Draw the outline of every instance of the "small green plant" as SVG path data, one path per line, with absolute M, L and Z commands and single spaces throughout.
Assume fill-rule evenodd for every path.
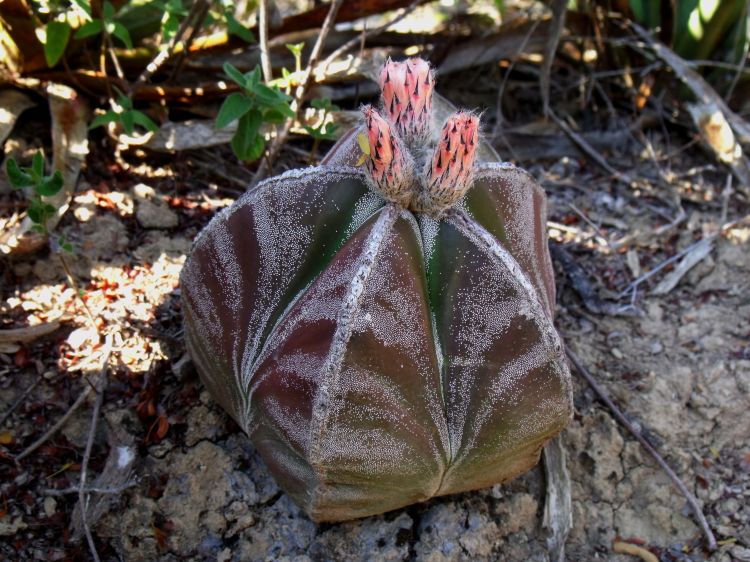
M 116 11 L 114 7 L 109 1 L 105 0 L 102 5 L 101 18 L 93 19 L 90 3 L 83 0 L 76 0 L 76 4 L 84 11 L 88 17 L 90 19 L 75 32 L 75 39 L 82 39 L 94 36 L 106 31 L 108 35 L 114 36 L 128 48 L 132 50 L 133 46 L 129 31 L 122 23 L 115 21 Z
M 334 134 L 338 126 L 327 120 L 331 113 L 340 111 L 339 107 L 331 102 L 327 97 L 322 99 L 313 99 L 310 103 L 311 107 L 322 111 L 320 122 L 316 127 L 304 126 L 304 128 L 316 141 L 325 140 L 335 140 Z
M 295 59 L 295 72 L 301 72 L 302 69 L 301 64 L 301 58 L 305 43 L 303 42 L 293 44 L 286 44 L 287 49 L 291 52 Z
M 283 123 L 286 118 L 292 118 L 296 115 L 289 105 L 292 98 L 275 87 L 270 87 L 262 82 L 260 68 L 256 67 L 251 71 L 244 74 L 229 63 L 224 63 L 224 70 L 228 77 L 242 88 L 242 91 L 233 93 L 228 96 L 221 107 L 215 123 L 217 128 L 225 127 L 234 121 L 238 121 L 237 129 L 231 141 L 232 148 L 236 156 L 242 161 L 254 161 L 261 157 L 265 148 L 265 138 L 261 130 L 262 123 L 278 124 Z
M 118 96 L 117 100 L 110 100 L 112 109 L 101 115 L 96 116 L 90 125 L 91 129 L 113 122 L 121 124 L 125 132 L 130 135 L 134 133 L 136 125 L 143 127 L 149 131 L 154 132 L 158 130 L 158 126 L 144 113 L 134 108 L 131 99 L 123 93 L 117 90 Z
M 188 13 L 183 4 L 182 0 L 156 0 L 153 4 L 161 8 L 163 15 L 161 21 L 161 43 L 166 45 L 177 33 L 181 21 Z
M 49 235 L 48 222 L 59 210 L 43 199 L 55 195 L 62 189 L 64 183 L 62 175 L 58 170 L 50 175 L 44 175 L 44 158 L 42 150 L 34 154 L 31 167 L 20 167 L 14 158 L 9 158 L 6 163 L 6 172 L 12 188 L 16 190 L 27 189 L 27 195 L 29 203 L 27 214 L 32 223 L 32 230 L 42 234 Z M 65 251 L 72 252 L 72 246 L 62 235 L 57 238 L 57 245 Z

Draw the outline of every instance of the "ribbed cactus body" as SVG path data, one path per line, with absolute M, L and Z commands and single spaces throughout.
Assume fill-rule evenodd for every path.
M 570 381 L 559 338 L 552 323 L 555 291 L 545 234 L 546 197 L 530 175 L 514 167 L 497 163 L 473 163 L 466 194 L 438 212 L 422 212 L 380 190 L 372 166 L 346 166 L 357 140 L 351 134 L 320 167 L 292 171 L 258 185 L 213 220 L 196 241 L 181 277 L 188 347 L 205 385 L 250 437 L 280 485 L 317 521 L 338 521 L 384 512 L 438 495 L 480 488 L 509 479 L 536 463 L 543 444 L 565 426 L 571 414 Z M 409 186 L 417 202 L 430 184 L 414 180 Z

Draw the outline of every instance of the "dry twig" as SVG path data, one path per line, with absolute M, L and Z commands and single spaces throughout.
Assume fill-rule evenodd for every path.
M 404 8 L 396 15 L 392 19 L 380 26 L 372 29 L 363 31 L 363 33 L 356 37 L 354 37 L 333 51 L 320 65 L 324 74 L 326 73 L 330 64 L 350 50 L 358 46 L 363 44 L 366 40 L 383 32 L 400 21 L 414 10 L 424 0 L 416 0 L 408 6 Z
M 53 321 L 22 328 L 0 330 L 0 343 L 5 343 L 16 342 L 27 343 L 54 332 L 60 327 L 60 323 L 57 319 Z
M 690 88 L 701 103 L 706 104 L 715 104 L 724 115 L 731 127 L 743 143 L 750 143 L 750 123 L 731 110 L 723 100 L 700 74 L 693 69 L 689 63 L 680 57 L 665 45 L 656 40 L 643 28 L 634 22 L 630 22 L 630 26 L 643 41 L 647 44 L 654 54 L 667 64 L 681 81 Z
M 546 495 L 543 519 L 543 527 L 548 530 L 547 546 L 551 562 L 565 562 L 565 543 L 572 526 L 571 484 L 570 477 L 566 464 L 566 458 L 565 451 L 562 446 L 561 437 L 557 436 L 547 443 L 543 451 L 546 483 Z
M 266 159 L 261 162 L 253 178 L 252 185 L 255 185 L 265 177 L 271 166 L 274 163 L 285 143 L 292 126 L 300 109 L 311 80 L 314 67 L 316 66 L 321 55 L 325 41 L 330 31 L 334 27 L 336 16 L 344 0 L 333 0 L 331 4 L 327 15 L 311 53 L 302 79 L 295 92 L 292 109 L 295 113 L 295 118 L 288 118 L 266 154 Z
M 9 408 L 3 414 L 0 418 L 0 427 L 10 416 L 23 402 L 27 397 L 39 383 L 42 379 L 39 377 L 23 391 L 23 392 Z
M 593 159 L 595 163 L 611 174 L 614 178 L 627 184 L 631 183 L 632 180 L 629 175 L 620 172 L 613 168 L 600 153 L 585 140 L 581 135 L 576 132 L 562 119 L 550 109 L 548 114 L 566 135 L 570 137 L 573 142 L 587 155 Z
M 641 312 L 632 305 L 622 305 L 602 300 L 598 295 L 596 289 L 588 278 L 586 273 L 565 248 L 558 244 L 554 244 L 549 247 L 555 260 L 563 269 L 573 288 L 578 294 L 587 310 L 593 314 L 603 314 L 615 316 L 636 316 Z
M 81 517 L 85 534 L 89 548 L 93 557 L 96 562 L 100 560 L 89 525 L 87 516 L 88 502 L 89 496 L 86 490 L 87 471 L 92 449 L 100 412 L 103 401 L 104 393 L 107 383 L 107 372 L 112 346 L 112 338 L 109 334 L 106 341 L 102 367 L 98 378 L 95 382 L 97 394 L 92 414 L 92 418 L 84 454 L 81 464 L 79 486 L 79 503 L 81 511 Z
M 85 384 L 84 388 L 81 393 L 73 404 L 59 420 L 37 440 L 23 451 L 16 457 L 16 461 L 20 461 L 27 457 L 45 443 L 60 430 L 68 420 L 87 399 L 92 390 L 92 384 Z
M 550 81 L 550 77 L 552 65 L 559 42 L 561 34 L 565 24 L 565 17 L 567 9 L 567 0 L 553 0 L 552 5 L 553 16 L 552 21 L 552 26 L 546 43 L 543 62 L 539 79 L 541 92 L 543 103 L 543 109 L 545 116 L 550 113 L 549 101 Z
M 713 551 L 717 549 L 717 543 L 714 535 L 696 498 L 689 490 L 664 459 L 633 425 L 611 399 L 606 391 L 594 378 L 574 352 L 566 344 L 565 349 L 571 362 L 579 373 L 594 391 L 598 397 L 612 413 L 618 422 L 630 432 L 647 452 L 652 456 L 685 498 L 696 518 L 706 539 L 708 550 Z
M 270 82 L 273 78 L 268 42 L 268 0 L 260 0 L 258 7 L 258 29 L 259 35 L 260 57 L 263 76 L 265 82 Z
M 191 6 L 190 10 L 178 29 L 176 33 L 172 38 L 166 49 L 160 50 L 148 64 L 131 88 L 131 93 L 135 92 L 141 84 L 145 84 L 156 71 L 166 63 L 169 58 L 173 55 L 178 45 L 184 50 L 183 38 L 191 26 L 191 22 L 194 22 L 199 12 L 203 10 L 206 0 L 198 0 Z

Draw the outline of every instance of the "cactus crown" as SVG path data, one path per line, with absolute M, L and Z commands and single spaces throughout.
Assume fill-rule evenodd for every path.
M 478 141 L 479 118 L 470 112 L 461 111 L 449 116 L 440 132 L 433 129 L 432 98 L 434 86 L 434 73 L 427 62 L 417 57 L 403 62 L 386 61 L 379 78 L 382 98 L 382 115 L 370 105 L 362 107 L 368 148 L 365 160 L 370 179 L 375 188 L 387 199 L 413 211 L 439 216 L 463 197 L 471 185 Z

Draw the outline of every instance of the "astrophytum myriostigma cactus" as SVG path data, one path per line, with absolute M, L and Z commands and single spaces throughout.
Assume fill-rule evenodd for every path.
M 528 173 L 504 163 L 478 161 L 492 151 L 479 140 L 477 115 L 458 111 L 443 123 L 434 122 L 433 74 L 426 62 L 414 59 L 401 63 L 388 61 L 380 76 L 383 98 L 380 110 L 365 106 L 363 127 L 340 140 L 319 167 L 291 171 L 261 183 L 212 220 L 196 240 L 181 277 L 187 346 L 206 387 L 247 433 L 282 488 L 316 521 L 337 521 L 380 513 L 435 496 L 485 487 L 509 479 L 536 464 L 542 446 L 568 423 L 572 408 L 569 374 L 553 319 L 555 290 L 545 231 L 546 196 Z

